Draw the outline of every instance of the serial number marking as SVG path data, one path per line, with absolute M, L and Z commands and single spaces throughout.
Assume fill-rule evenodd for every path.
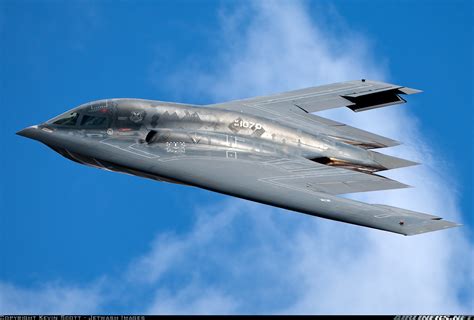
M 233 124 L 236 127 L 246 128 L 255 130 L 259 130 L 263 128 L 262 124 L 254 122 L 244 120 L 240 119 L 236 119 Z

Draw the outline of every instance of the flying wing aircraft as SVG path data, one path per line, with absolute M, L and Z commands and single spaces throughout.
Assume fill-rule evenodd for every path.
M 402 188 L 406 185 L 376 174 L 380 171 L 414 165 L 411 161 L 382 154 L 373 149 L 398 145 L 397 141 L 318 116 L 311 113 L 338 107 L 347 107 L 357 112 L 406 102 L 399 96 L 420 92 L 406 87 L 368 80 L 357 80 L 315 87 L 272 95 L 203 106 L 138 99 L 107 99 L 84 104 L 41 124 L 23 129 L 17 134 L 40 141 L 70 160 L 93 167 L 169 182 L 199 187 L 221 193 L 316 216 L 407 235 L 411 235 L 453 227 L 458 225 L 436 216 L 380 204 L 369 204 L 336 196 L 341 194 Z

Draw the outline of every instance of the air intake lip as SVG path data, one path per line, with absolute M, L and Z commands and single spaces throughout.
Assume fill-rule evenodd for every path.
M 154 130 L 150 130 L 146 136 L 145 138 L 145 142 L 148 144 L 155 142 L 158 136 L 158 132 Z

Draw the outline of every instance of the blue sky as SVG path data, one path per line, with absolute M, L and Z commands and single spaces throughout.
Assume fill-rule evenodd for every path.
M 473 173 L 473 51 L 472 2 L 468 1 L 351 1 L 293 2 L 161 1 L 118 2 L 4 1 L 0 3 L 0 99 L 3 109 L 1 163 L 4 169 L 0 185 L 0 312 L 45 311 L 116 313 L 126 312 L 189 313 L 323 313 L 370 312 L 472 313 L 473 255 L 472 187 Z M 335 115 L 386 132 L 401 134 L 408 147 L 399 152 L 427 161 L 423 168 L 401 175 L 406 183 L 415 182 L 413 202 L 402 193 L 398 198 L 379 193 L 372 198 L 423 211 L 443 210 L 433 213 L 462 222 L 466 226 L 417 240 L 322 220 L 229 198 L 194 188 L 165 184 L 80 166 L 65 159 L 40 144 L 13 134 L 20 129 L 46 120 L 81 103 L 102 98 L 131 97 L 207 104 L 212 102 L 337 81 L 373 77 L 425 91 L 409 98 L 409 104 L 355 115 L 349 112 Z M 411 265 L 396 265 L 411 279 L 418 279 L 424 268 L 437 279 L 413 287 L 401 285 L 383 292 L 383 297 L 394 303 L 375 305 L 370 287 L 360 295 L 359 308 L 343 306 L 344 292 L 357 293 L 363 285 L 355 280 L 367 277 L 364 266 L 379 266 L 382 284 L 392 272 L 394 256 L 387 255 L 386 249 L 408 249 L 405 259 L 420 258 Z M 355 258 L 357 267 L 347 270 L 347 282 L 326 282 L 318 276 L 308 277 L 313 269 L 333 280 L 330 266 L 349 263 Z M 343 297 L 339 301 L 324 302 L 317 290 Z M 295 271 L 283 278 L 278 265 Z M 449 296 L 431 292 L 435 289 L 451 289 Z M 340 254 L 327 253 L 333 243 Z M 415 302 L 403 307 L 405 299 Z M 354 247 L 361 253 L 353 257 Z

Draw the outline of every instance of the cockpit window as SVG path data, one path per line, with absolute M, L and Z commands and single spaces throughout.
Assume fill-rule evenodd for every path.
M 87 115 L 83 115 L 80 125 L 80 126 L 89 127 L 105 127 L 106 125 L 107 119 L 106 117 L 96 116 Z
M 66 115 L 55 121 L 54 124 L 58 125 L 71 126 L 75 126 L 76 123 L 79 116 L 80 115 L 76 112 L 72 112 L 72 113 Z

